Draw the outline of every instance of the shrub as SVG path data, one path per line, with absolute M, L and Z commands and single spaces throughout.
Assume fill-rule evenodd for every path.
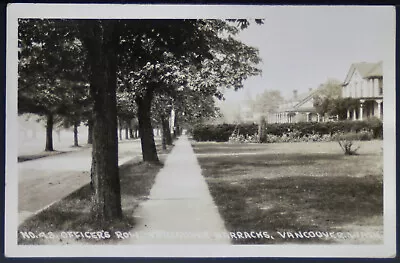
M 228 142 L 233 143 L 257 143 L 258 141 L 258 134 L 250 135 L 237 134 L 233 133 L 229 138 Z
M 363 130 L 365 131 L 362 131 L 356 134 L 358 134 L 358 140 L 363 141 L 368 141 L 372 139 L 373 139 L 374 135 L 373 137 L 373 132 L 367 131 Z
M 321 136 L 321 141 L 328 142 L 332 141 L 333 139 L 333 135 L 329 134 L 325 134 Z
M 343 151 L 345 155 L 357 155 L 357 151 L 359 150 L 360 146 L 355 146 L 353 140 L 357 139 L 359 135 L 356 133 L 352 132 L 350 133 L 339 133 L 335 135 L 335 139 L 336 139 L 339 145 Z M 355 148 L 352 147 L 357 147 Z
M 274 143 L 282 141 L 280 140 L 282 139 L 278 136 L 273 134 L 266 134 L 266 140 L 264 140 L 268 143 Z
M 366 122 L 370 131 L 372 131 L 373 137 L 373 138 L 377 139 L 378 138 L 382 139 L 383 137 L 383 124 L 381 120 L 375 117 L 371 117 L 373 118 L 369 118 Z

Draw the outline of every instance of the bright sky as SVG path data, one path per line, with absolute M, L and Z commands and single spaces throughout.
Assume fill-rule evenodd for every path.
M 376 62 L 381 60 L 385 63 L 385 59 L 394 55 L 394 51 L 390 49 L 395 41 L 394 21 L 394 9 L 389 6 L 384 7 L 326 6 L 291 7 L 279 6 L 266 9 L 265 24 L 260 26 L 255 24 L 241 33 L 240 38 L 246 43 L 258 48 L 263 61 L 262 68 L 263 72 L 261 77 L 254 77 L 246 81 L 244 90 L 236 92 L 230 91 L 226 93 L 226 103 L 231 104 L 255 95 L 264 91 L 278 89 L 284 97 L 291 97 L 293 89 L 297 89 L 299 93 L 306 92 L 311 88 L 316 88 L 329 78 L 335 78 L 343 82 L 352 63 L 361 62 Z

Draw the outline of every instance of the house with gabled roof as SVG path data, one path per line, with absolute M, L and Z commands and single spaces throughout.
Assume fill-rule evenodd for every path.
M 382 119 L 383 115 L 383 76 L 382 61 L 375 63 L 370 63 L 364 62 L 352 64 L 343 83 L 342 93 L 342 97 L 347 98 L 354 98 L 360 100 L 360 108 L 347 112 L 347 119 L 356 120 L 362 120 L 366 118 L 375 117 Z
M 322 117 L 317 112 L 314 106 L 314 99 L 319 92 L 320 88 L 316 89 L 309 89 L 309 91 L 305 93 L 298 95 L 296 90 L 293 91 L 293 97 L 282 104 L 277 108 L 275 112 L 269 115 L 268 122 L 273 123 L 286 123 L 309 122 L 318 122 L 322 121 Z

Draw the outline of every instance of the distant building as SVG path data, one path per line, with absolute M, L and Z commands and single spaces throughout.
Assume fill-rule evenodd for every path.
M 360 120 L 371 117 L 376 117 L 382 120 L 383 114 L 383 83 L 382 62 L 372 63 L 363 62 L 352 64 L 348 72 L 345 80 L 343 84 L 342 95 L 345 98 L 355 98 L 360 100 L 360 108 L 347 112 L 347 119 Z
M 268 123 L 286 123 L 309 122 L 317 122 L 322 121 L 321 117 L 316 111 L 314 104 L 314 98 L 318 93 L 319 89 L 309 89 L 307 93 L 298 94 L 297 90 L 293 90 L 293 97 L 278 106 L 276 110 L 268 115 Z

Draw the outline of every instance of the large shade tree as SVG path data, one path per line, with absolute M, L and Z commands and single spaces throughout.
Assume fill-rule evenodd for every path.
M 42 114 L 55 113 L 53 107 L 64 100 L 53 95 L 66 93 L 58 91 L 62 87 L 72 87 L 72 85 L 64 85 L 64 80 L 78 81 L 85 63 L 81 61 L 77 55 L 81 51 L 85 54 L 88 72 L 86 76 L 90 85 L 90 97 L 92 101 L 92 112 L 90 120 L 93 126 L 93 142 L 91 175 L 94 192 L 93 197 L 93 205 L 94 219 L 101 222 L 109 222 L 122 216 L 118 166 L 117 109 L 116 91 L 119 74 L 131 82 L 122 88 L 134 94 L 137 108 L 143 155 L 145 161 L 158 161 L 151 125 L 151 103 L 157 91 L 172 87 L 181 89 L 185 88 L 222 98 L 220 87 L 241 88 L 244 79 L 260 72 L 255 66 L 259 61 L 257 50 L 247 46 L 232 37 L 249 24 L 247 20 L 234 20 L 230 22 L 219 20 L 93 20 L 41 20 L 35 25 L 24 25 L 20 20 L 20 45 L 25 45 L 38 54 L 31 61 L 36 61 L 34 69 L 42 74 L 36 78 L 30 77 L 35 70 L 21 70 L 21 75 L 25 74 L 19 86 L 19 98 L 24 107 L 39 108 L 46 106 Z M 37 103 L 32 103 L 25 94 L 33 94 L 26 91 L 33 83 L 44 95 Z M 35 35 L 36 31 L 45 33 L 39 35 L 46 41 L 32 40 L 31 34 Z M 169 76 L 176 85 L 164 85 L 170 83 L 159 76 Z M 52 47 L 61 47 L 59 55 L 53 52 Z M 51 57 L 43 63 L 41 54 Z M 23 68 L 31 59 L 19 62 Z
M 230 22 L 219 20 L 176 20 L 172 21 L 165 21 L 161 24 L 152 22 L 150 26 L 152 27 L 151 34 L 147 34 L 139 57 L 144 61 L 139 61 L 137 56 L 131 58 L 127 55 L 122 76 L 128 80 L 121 83 L 131 83 L 125 87 L 135 93 L 138 110 L 138 115 L 144 161 L 157 162 L 158 158 L 152 133 L 151 118 L 151 104 L 156 93 L 162 92 L 173 89 L 178 91 L 188 89 L 201 93 L 205 96 L 214 96 L 218 98 L 223 98 L 222 88 L 228 88 L 239 89 L 243 87 L 243 80 L 250 76 L 259 74 L 260 70 L 255 66 L 260 62 L 257 49 L 250 47 L 235 39 L 234 35 L 240 31 L 233 23 L 243 26 L 240 21 Z M 193 36 L 186 40 L 182 39 L 182 34 L 187 36 L 187 32 L 181 29 L 189 28 Z M 176 36 L 170 34 L 175 31 L 175 27 L 179 27 L 178 34 L 180 42 L 176 43 Z M 179 46 L 165 46 L 166 39 Z M 167 37 L 159 33 L 165 30 L 171 32 Z M 131 65 L 139 65 L 143 62 L 141 67 L 135 69 Z M 156 39 L 151 39 L 148 35 L 155 35 Z M 126 54 L 138 54 L 128 52 Z M 163 39 L 160 44 L 159 38 Z M 132 48 L 131 44 L 127 48 Z
M 52 134 L 56 115 L 62 115 L 67 116 L 70 112 L 71 99 L 78 92 L 85 93 L 85 78 L 84 69 L 85 53 L 77 38 L 71 31 L 71 29 L 60 25 L 57 20 L 35 19 L 20 19 L 18 30 L 19 59 L 18 70 L 18 113 L 33 113 L 45 117 L 46 121 L 46 151 L 53 151 L 53 139 Z

